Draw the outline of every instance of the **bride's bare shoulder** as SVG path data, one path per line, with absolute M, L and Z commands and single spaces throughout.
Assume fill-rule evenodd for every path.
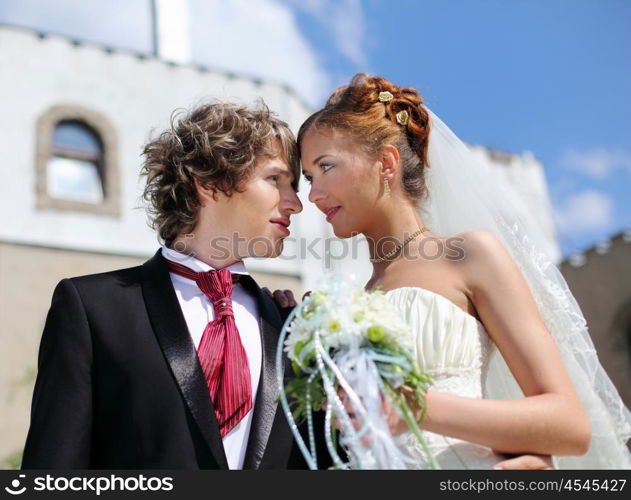
M 461 269 L 465 274 L 467 282 L 471 284 L 492 283 L 508 279 L 520 275 L 517 265 L 502 242 L 491 232 L 480 230 L 462 232 L 457 235 L 462 256 L 461 263 Z
M 491 258 L 506 252 L 502 244 L 491 232 L 480 230 L 473 230 L 464 232 L 448 237 L 435 237 L 434 241 L 444 252 L 445 260 L 457 264 L 466 264 L 473 263 L 483 258 Z
M 464 252 L 464 257 L 466 260 L 473 261 L 483 257 L 491 257 L 505 255 L 506 251 L 503 245 L 499 239 L 489 231 L 479 230 L 473 230 L 457 234 L 452 239 L 459 242 L 459 246 Z

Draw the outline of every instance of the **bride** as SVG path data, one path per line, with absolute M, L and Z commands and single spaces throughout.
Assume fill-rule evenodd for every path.
M 552 455 L 556 467 L 585 468 L 631 467 L 625 443 L 631 434 L 631 417 L 598 362 L 582 316 L 560 273 L 536 251 L 537 229 L 527 210 L 471 153 L 425 105 L 416 89 L 398 87 L 383 78 L 357 74 L 348 85 L 335 90 L 325 106 L 304 122 L 298 136 L 304 176 L 310 185 L 309 200 L 318 206 L 340 239 L 363 233 L 369 244 L 373 273 L 365 288 L 380 287 L 412 326 L 418 364 L 435 379 L 426 399 L 427 412 L 421 425 L 435 457 L 443 468 L 488 468 L 502 460 L 501 453 Z M 390 410 L 391 429 L 403 451 L 415 459 L 414 467 L 426 467 L 425 459 L 396 413 Z

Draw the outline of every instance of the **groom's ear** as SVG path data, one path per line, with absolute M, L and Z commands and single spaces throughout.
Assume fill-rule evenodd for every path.
M 210 201 L 217 201 L 217 197 L 218 193 L 209 183 L 202 183 L 198 178 L 194 178 L 194 184 L 198 199 L 201 205 L 204 206 Z
M 396 174 L 400 167 L 400 157 L 398 149 L 394 145 L 388 144 L 382 148 L 379 160 L 381 164 L 380 171 L 380 177 L 389 177 L 391 180 Z

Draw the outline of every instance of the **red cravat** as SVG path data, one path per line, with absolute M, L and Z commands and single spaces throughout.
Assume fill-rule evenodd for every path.
M 232 307 L 231 295 L 233 288 L 233 281 L 238 281 L 238 275 L 232 275 L 227 269 L 196 272 L 185 266 L 167 259 L 168 268 L 171 272 L 195 281 L 201 290 L 212 303 L 215 311 L 215 319 L 205 327 L 197 353 L 207 383 L 222 437 L 238 424 L 252 408 L 252 397 L 251 378 L 247 354 L 241 342 Z

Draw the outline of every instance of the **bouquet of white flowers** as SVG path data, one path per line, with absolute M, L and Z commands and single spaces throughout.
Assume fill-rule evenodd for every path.
M 325 436 L 327 447 L 336 468 L 404 468 L 407 459 L 395 444 L 384 416 L 383 398 L 387 398 L 405 421 L 420 443 L 431 466 L 438 467 L 426 444 L 418 424 L 424 413 L 425 394 L 431 381 L 429 376 L 421 372 L 414 356 L 409 327 L 400 317 L 383 292 L 378 290 L 369 292 L 349 285 L 339 278 L 333 277 L 321 288 L 315 291 L 291 312 L 282 330 L 277 355 L 277 372 L 281 402 L 297 442 L 311 469 L 317 468 L 313 428 L 312 411 L 326 407 Z M 342 432 L 340 441 L 348 455 L 350 463 L 343 463 L 337 452 L 332 429 L 335 417 Z M 283 347 L 291 363 L 295 376 L 285 385 L 283 379 Z M 297 422 L 306 420 L 309 428 L 309 448 L 304 442 L 297 428 Z M 410 397 L 415 399 L 415 406 L 422 410 L 419 420 L 410 407 Z M 361 423 L 361 428 L 356 430 L 347 409 L 350 405 L 355 422 Z M 349 401 L 345 406 L 340 397 L 341 391 Z

